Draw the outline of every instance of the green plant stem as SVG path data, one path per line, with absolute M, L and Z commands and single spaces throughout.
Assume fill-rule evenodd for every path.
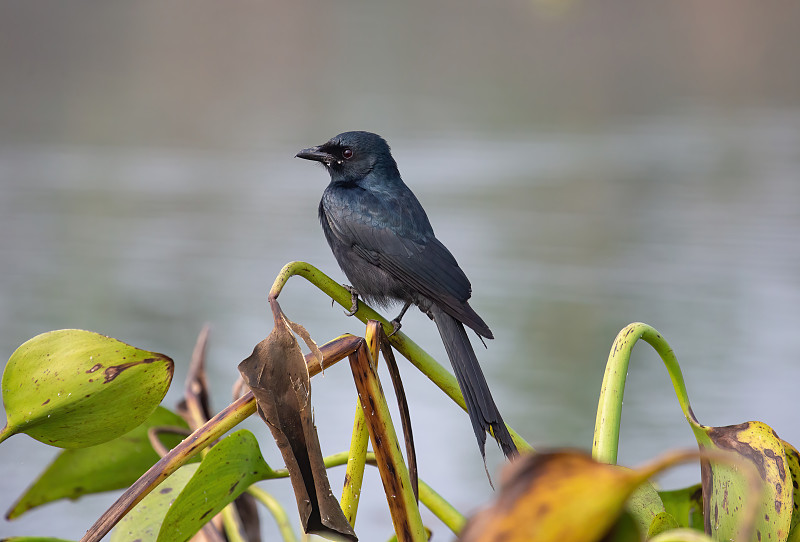
M 615 464 L 617 460 L 623 396 L 630 358 L 632 349 L 638 340 L 642 339 L 653 347 L 664 362 L 675 390 L 678 401 L 687 420 L 694 425 L 698 424 L 690 407 L 684 380 L 677 359 L 668 343 L 656 329 L 644 323 L 632 323 L 627 326 L 617 335 L 610 352 L 601 388 L 594 433 L 592 455 L 596 460 L 610 464 Z
M 234 503 L 232 502 L 223 508 L 223 509 L 220 513 L 222 517 L 225 533 L 229 542 L 247 542 L 242 534 L 242 523 Z
M 285 510 L 277 500 L 270 494 L 256 485 L 252 485 L 246 490 L 267 508 L 275 520 L 280 533 L 285 542 L 297 542 L 297 538 L 292 528 L 287 514 Z
M 419 483 L 420 501 L 457 536 L 460 533 L 466 523 L 466 518 L 446 500 L 427 484 L 420 480 Z
M 463 409 L 466 410 L 466 405 L 455 377 L 419 346 L 401 331 L 399 331 L 387 338 L 393 347 L 405 357 L 447 395 Z M 341 285 L 310 264 L 303 262 L 290 262 L 284 266 L 276 278 L 270 291 L 269 297 L 278 297 L 289 278 L 296 275 L 304 278 L 321 290 L 347 310 L 351 309 L 351 293 Z M 358 309 L 354 316 L 366 324 L 371 319 L 382 323 L 386 335 L 392 332 L 392 326 L 389 321 L 359 299 Z M 519 434 L 509 427 L 509 431 L 516 445 L 521 452 L 534 452 L 533 447 L 522 438 Z
M 350 525 L 354 527 L 360 498 L 366 461 L 367 450 L 369 442 L 369 434 L 366 417 L 360 400 L 357 398 L 354 424 L 349 451 L 342 497 L 340 503 L 343 511 Z M 369 346 L 372 350 L 373 360 L 377 364 L 379 347 L 375 341 L 375 336 L 373 332 Z
M 344 486 L 340 504 L 347 520 L 354 528 L 361 493 L 369 440 L 369 434 L 363 409 L 359 401 L 357 400 L 354 424 L 348 456 Z

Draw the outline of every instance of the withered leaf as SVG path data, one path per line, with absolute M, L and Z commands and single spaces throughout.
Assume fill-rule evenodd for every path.
M 524 542 L 534 540 L 541 542 L 583 542 L 600 541 L 623 511 L 625 501 L 644 479 L 635 471 L 596 462 L 588 454 L 567 450 L 521 456 L 506 466 L 503 471 L 500 490 L 494 504 L 473 516 L 460 534 L 460 542 Z
M 329 536 L 335 536 L 354 541 L 358 540 L 352 527 L 346 519 L 336 498 L 331 491 L 313 418 L 311 399 L 310 379 L 304 356 L 286 318 L 276 299 L 270 299 L 275 325 L 274 329 L 266 339 L 258 344 L 251 355 L 239 364 L 239 371 L 256 398 L 259 414 L 269 427 L 284 459 L 295 494 L 302 526 L 305 532 Z

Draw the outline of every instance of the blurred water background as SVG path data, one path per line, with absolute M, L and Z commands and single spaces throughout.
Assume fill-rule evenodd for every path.
M 71 327 L 91 329 L 175 358 L 177 378 L 165 404 L 177 402 L 195 338 L 205 321 L 213 324 L 209 356 L 214 408 L 227 405 L 240 362 L 273 326 L 265 295 L 279 269 L 290 260 L 306 260 L 344 282 L 320 232 L 315 209 L 328 177 L 321 168 L 293 158 L 296 151 L 352 128 L 378 132 L 388 138 L 406 181 L 424 204 L 440 239 L 451 249 L 473 282 L 473 304 L 497 336 L 479 356 L 506 420 L 537 447 L 589 447 L 603 368 L 615 334 L 630 321 L 646 321 L 667 336 L 682 365 L 695 414 L 706 424 L 725 425 L 759 418 L 798 445 L 797 398 L 800 307 L 800 3 L 752 3 L 724 0 L 672 2 L 348 2 L 36 2 L 8 0 L 0 5 L 0 350 L 6 360 L 20 343 L 43 331 Z M 401 361 L 414 424 L 422 478 L 465 513 L 492 498 L 468 419 Z M 638 346 L 630 366 L 619 461 L 634 465 L 668 448 L 695 446 L 659 359 L 647 346 Z M 312 382 L 316 418 L 325 454 L 347 448 L 356 394 L 344 364 Z M 52 504 L 0 526 L 0 533 L 80 537 L 117 494 Z M 294 279 L 280 298 L 289 317 L 305 325 L 319 342 L 364 328 L 301 279 Z M 5 511 L 57 451 L 19 435 L 0 446 L 0 507 Z M 387 540 L 391 529 L 377 472 L 369 472 L 356 528 L 362 540 Z M 416 311 L 404 319 L 404 331 L 446 363 L 435 326 Z M 265 425 L 250 423 L 271 466 L 282 463 Z M 684 468 L 662 480 L 671 488 L 699 481 L 699 469 Z M 296 516 L 286 481 L 266 484 Z M 426 511 L 424 518 L 443 541 L 453 538 Z M 502 458 L 492 448 L 488 466 L 496 473 Z M 338 494 L 343 470 L 330 472 Z M 265 517 L 265 534 L 275 528 Z

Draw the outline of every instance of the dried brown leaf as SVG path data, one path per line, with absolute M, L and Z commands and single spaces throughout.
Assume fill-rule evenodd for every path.
M 256 346 L 252 354 L 238 365 L 240 372 L 256 398 L 259 414 L 269 427 L 284 459 L 295 494 L 302 525 L 305 532 L 328 536 L 332 535 L 355 541 L 357 537 L 344 515 L 337 500 L 331 491 L 313 418 L 310 396 L 311 392 L 309 375 L 305 359 L 287 318 L 283 314 L 276 299 L 271 299 L 275 327 L 267 338 Z

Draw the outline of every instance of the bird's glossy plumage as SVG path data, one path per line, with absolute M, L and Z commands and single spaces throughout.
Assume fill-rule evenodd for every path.
M 384 306 L 396 301 L 413 303 L 433 318 L 441 334 L 465 400 L 483 454 L 487 430 L 491 428 L 507 456 L 517 451 L 493 400 L 463 325 L 467 326 L 483 337 L 494 338 L 489 328 L 468 303 L 471 293 L 470 282 L 448 249 L 436 238 L 424 209 L 402 179 L 388 145 L 380 136 L 367 132 L 345 132 L 321 145 L 300 151 L 297 156 L 323 163 L 330 174 L 331 180 L 324 192 L 319 207 L 319 217 L 324 233 L 338 263 L 357 292 L 369 301 Z

